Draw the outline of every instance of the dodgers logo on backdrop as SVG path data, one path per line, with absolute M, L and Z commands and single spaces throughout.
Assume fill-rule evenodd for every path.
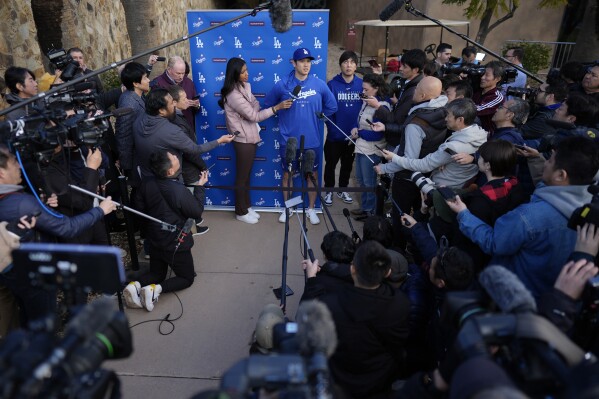
M 230 170 L 229 172 L 228 168 L 225 168 L 224 170 L 220 172 L 220 176 L 226 176 L 230 174 Z
M 208 115 L 208 113 L 205 107 L 203 106 L 201 106 L 201 115 L 205 117 L 209 116 Z
M 275 65 L 276 65 L 280 64 L 283 60 L 283 58 L 279 55 L 277 55 L 277 58 L 273 60 L 272 59 L 272 64 Z
M 224 40 L 221 35 L 220 37 L 219 35 L 218 39 L 213 42 L 213 43 L 215 47 L 220 46 L 223 44 L 224 44 Z
M 320 64 L 323 60 L 319 54 L 316 59 L 312 61 L 312 65 L 316 65 Z
M 201 17 L 198 17 L 197 21 L 192 24 L 193 27 L 196 28 L 201 26 L 205 23 L 204 22 Z
M 322 44 L 320 40 L 319 41 L 318 37 L 314 37 L 314 48 L 316 49 L 320 49 L 322 48 Z
M 200 72 L 198 72 L 198 82 L 201 83 L 206 83 L 206 80 L 204 75 Z
M 202 130 L 207 130 L 210 126 L 207 121 L 199 128 Z
M 281 175 L 278 170 L 275 170 L 274 173 L 274 179 L 277 180 L 281 180 Z
M 234 28 L 239 28 L 243 23 L 243 21 L 239 20 L 238 20 L 234 22 L 230 25 Z
M 257 76 L 253 78 L 254 83 L 255 82 L 259 82 L 263 80 L 264 78 L 264 77 L 260 71 Z
M 278 140 L 274 140 L 274 148 L 275 150 L 279 150 L 280 148 L 280 144 Z
M 253 47 L 257 47 L 261 45 L 262 43 L 263 45 L 263 41 L 261 37 L 259 35 L 258 38 L 254 41 L 252 41 L 252 45 Z
M 203 91 L 198 95 L 202 98 L 206 97 L 208 94 L 208 93 L 205 88 L 201 90 Z
M 266 201 L 261 197 L 259 201 L 256 201 L 256 205 L 258 206 L 262 206 L 265 205 Z
M 213 157 L 208 153 L 204 153 L 206 154 L 201 157 L 204 161 L 207 161 L 211 159 Z
M 225 113 L 224 109 L 218 109 L 217 111 L 217 115 L 224 115 Z
M 312 27 L 317 28 L 321 27 L 324 23 L 324 21 L 323 21 L 321 16 L 320 18 L 319 16 L 318 21 L 312 23 Z
M 277 126 L 279 125 L 275 126 L 270 130 L 273 132 L 279 132 L 280 130 L 281 129 Z
M 280 154 L 278 154 L 274 159 L 273 157 L 272 162 L 275 163 L 280 163 L 282 159 L 281 158 Z
M 236 37 L 234 37 L 234 45 L 236 49 L 238 49 L 242 48 L 242 42 Z
M 205 198 L 205 202 L 207 206 L 211 206 L 213 204 L 211 199 L 207 196 Z
M 281 204 L 278 199 L 275 199 L 274 202 L 274 206 L 277 207 L 281 207 Z
M 222 200 L 221 203 L 223 205 L 227 205 L 231 203 L 231 201 L 229 197 L 225 197 L 225 200 Z
M 272 46 L 276 49 L 281 49 L 281 42 L 277 39 L 276 35 L 274 38 L 273 36 L 274 42 L 274 46 Z
M 201 64 L 206 61 L 206 56 L 205 58 L 203 54 L 200 54 L 200 57 L 195 60 L 196 64 Z
M 261 141 L 257 143 L 257 146 L 260 147 L 264 145 L 264 141 Z
M 202 41 L 199 37 L 196 37 L 196 48 L 204 48 L 204 43 Z
M 274 84 L 276 84 L 281 80 L 277 73 L 274 73 L 274 80 L 273 78 Z
M 224 81 L 225 77 L 225 76 L 224 72 L 221 71 L 220 75 L 216 77 L 215 78 L 216 81 Z
M 300 46 L 303 42 L 302 38 L 300 37 L 302 36 L 298 36 L 297 40 L 292 42 L 292 47 L 296 47 Z
M 261 177 L 265 175 L 265 171 L 262 169 L 260 169 L 258 173 L 257 171 L 255 174 L 256 177 Z

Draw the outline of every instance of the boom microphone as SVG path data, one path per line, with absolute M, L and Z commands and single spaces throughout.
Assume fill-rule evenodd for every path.
M 285 156 L 285 162 L 289 165 L 290 173 L 291 171 L 291 166 L 294 160 L 295 160 L 297 148 L 297 138 L 293 137 L 289 137 L 287 141 Z
M 381 21 L 386 21 L 388 20 L 404 5 L 405 1 L 401 0 L 394 0 L 384 9 L 380 12 L 379 17 Z
M 272 26 L 274 30 L 278 33 L 283 33 L 288 31 L 292 26 L 292 9 L 291 5 L 290 0 L 272 0 L 269 10 L 269 14 L 271 21 Z
M 314 150 L 310 149 L 305 152 L 303 167 L 302 170 L 304 176 L 307 175 L 312 174 L 314 168 L 315 158 L 315 154 Z
M 301 87 L 300 85 L 296 85 L 294 88 L 294 89 L 291 94 L 293 101 L 297 100 L 298 98 L 298 96 L 301 91 Z
M 481 285 L 502 311 L 507 313 L 516 312 L 537 312 L 536 303 L 532 295 L 517 276 L 512 272 L 502 266 L 495 265 L 486 267 L 480 274 L 479 281 Z
M 124 107 L 113 110 L 112 112 L 99 115 L 83 120 L 83 122 L 93 122 L 97 120 L 104 119 L 112 116 L 119 117 L 129 114 L 133 112 L 133 109 L 129 107 Z

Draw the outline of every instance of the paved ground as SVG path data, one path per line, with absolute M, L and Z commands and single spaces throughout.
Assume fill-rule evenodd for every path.
M 174 331 L 169 324 L 156 321 L 141 324 L 133 328 L 134 352 L 130 358 L 118 361 L 106 362 L 104 366 L 116 370 L 122 383 L 124 398 L 187 398 L 205 389 L 216 388 L 223 373 L 237 361 L 248 355 L 249 343 L 257 318 L 264 305 L 278 302 L 271 289 L 281 286 L 281 276 L 284 224 L 278 223 L 278 213 L 261 213 L 262 217 L 257 225 L 248 225 L 235 220 L 233 212 L 211 211 L 205 214 L 205 223 L 211 230 L 196 240 L 193 252 L 197 276 L 194 286 L 177 294 L 180 300 L 173 294 L 162 295 L 152 313 L 142 310 L 126 310 L 131 325 L 150 320 L 160 320 L 169 314 L 171 320 L 183 313 L 180 319 L 174 321 Z M 304 279 L 300 264 L 303 257 L 301 253 L 301 230 L 295 216 L 290 222 L 287 285 L 296 292 L 287 299 L 287 315 L 293 319 L 304 285 Z M 317 258 L 322 259 L 320 244 L 322 238 L 331 228 L 325 224 L 325 215 L 320 215 L 321 225 L 308 226 L 308 238 Z M 342 209 L 357 207 L 357 201 L 352 205 L 344 204 L 334 196 L 334 204 L 330 209 L 339 230 L 351 234 L 349 225 L 342 213 Z M 338 46 L 329 46 L 328 79 L 339 72 L 338 59 L 342 51 Z M 361 235 L 361 223 L 353 223 Z M 173 332 L 162 336 L 159 329 L 164 333 Z

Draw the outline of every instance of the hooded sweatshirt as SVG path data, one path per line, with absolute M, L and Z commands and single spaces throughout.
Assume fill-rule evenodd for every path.
M 362 91 L 362 86 L 363 80 L 355 75 L 351 82 L 347 83 L 343 78 L 342 74 L 338 74 L 331 80 L 327 84 L 336 99 L 338 108 L 336 113 L 330 116 L 331 121 L 335 124 L 349 136 L 351 133 L 352 128 L 356 127 L 358 116 L 362 105 L 362 101 L 359 96 Z M 348 141 L 348 138 L 341 132 L 334 125 L 327 121 L 327 141 L 332 141 L 336 142 L 343 141 Z
M 425 173 L 432 172 L 431 178 L 438 186 L 446 186 L 452 188 L 462 188 L 464 184 L 478 173 L 478 166 L 474 164 L 465 165 L 461 165 L 454 161 L 449 153 L 445 152 L 445 148 L 449 148 L 457 153 L 464 153 L 471 154 L 475 153 L 482 144 L 486 142 L 487 138 L 487 132 L 477 125 L 471 125 L 459 131 L 454 132 L 444 143 L 440 145 L 438 150 L 428 155 L 422 159 L 411 159 L 394 155 L 393 162 L 397 164 L 403 169 Z
M 267 94 L 264 102 L 266 107 L 271 107 L 283 101 L 291 98 L 295 87 L 300 86 L 301 90 L 290 109 L 278 111 L 280 133 L 285 144 L 290 136 L 299 140 L 301 135 L 305 135 L 305 149 L 321 147 L 320 124 L 317 114 L 323 112 L 328 118 L 337 111 L 337 104 L 335 98 L 324 81 L 310 75 L 302 82 L 295 77 L 295 73 L 293 69 L 287 77 L 280 80 Z

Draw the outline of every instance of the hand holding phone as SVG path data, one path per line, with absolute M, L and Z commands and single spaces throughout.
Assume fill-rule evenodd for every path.
M 372 59 L 370 60 L 368 60 L 369 65 L 373 68 L 379 68 L 380 66 L 376 60 Z
M 437 189 L 441 195 L 445 200 L 449 200 L 451 201 L 455 200 L 456 194 L 451 188 L 447 187 L 438 187 Z
M 371 98 L 369 96 L 362 92 L 360 93 L 359 94 L 360 98 L 365 99 Z
M 370 119 L 365 119 L 366 122 L 371 126 L 375 125 L 374 124 Z
M 452 156 L 457 154 L 457 152 L 456 152 L 450 148 L 448 147 L 444 149 L 445 152 Z
M 23 215 L 20 219 L 7 224 L 6 229 L 20 238 L 23 238 L 35 225 L 35 220 L 34 218 L 38 217 L 41 213 L 41 211 L 37 211 L 31 215 Z
M 160 56 L 156 58 L 156 61 L 161 62 L 162 62 L 166 61 L 166 57 L 162 56 Z

